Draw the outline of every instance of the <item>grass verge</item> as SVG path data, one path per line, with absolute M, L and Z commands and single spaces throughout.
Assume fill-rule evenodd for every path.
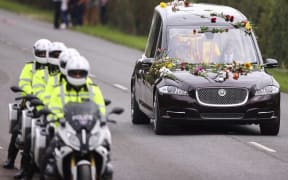
M 288 93 L 288 70 L 286 69 L 282 69 L 276 68 L 278 69 L 269 69 L 268 72 L 274 76 L 274 77 L 279 83 L 281 87 L 281 91 L 284 92 Z
M 133 48 L 144 51 L 146 43 L 147 37 L 143 36 L 138 36 L 125 34 L 108 26 L 97 25 L 95 26 L 81 26 L 74 28 L 78 31 L 95 36 L 108 40 L 115 43 L 125 45 L 125 46 Z
M 52 12 L 50 11 L 37 9 L 36 7 L 26 5 L 17 3 L 9 0 L 0 0 L 0 9 L 5 9 L 11 11 L 12 11 L 18 14 L 27 16 L 33 18 L 47 21 L 52 22 L 53 18 Z
M 72 30 L 78 31 L 81 32 L 102 38 L 113 42 L 119 44 L 125 45 L 125 46 L 144 51 L 146 43 L 146 41 L 147 37 L 143 36 L 141 36 L 129 35 L 121 32 L 111 27 L 105 26 L 97 25 L 95 26 L 85 26 L 72 28 Z M 22 15 L 29 16 L 29 17 L 47 21 L 49 22 L 53 22 L 53 13 L 52 9 L 51 11 L 40 10 L 32 6 L 30 6 L 7 0 L 0 0 L 0 8 L 15 12 Z
M 85 26 L 73 28 L 74 30 L 95 36 L 120 44 L 143 51 L 145 47 L 146 43 L 147 37 L 142 36 L 142 37 L 130 35 L 121 32 L 113 28 L 106 26 L 96 25 L 98 26 Z M 47 21 L 52 23 L 53 17 L 53 11 L 48 11 L 40 10 L 34 7 L 17 3 L 9 0 L 0 0 L 0 8 L 15 12 L 19 14 L 28 16 L 34 18 Z M 267 71 L 272 74 L 276 80 L 280 83 L 281 91 L 288 93 L 288 69 L 271 69 Z

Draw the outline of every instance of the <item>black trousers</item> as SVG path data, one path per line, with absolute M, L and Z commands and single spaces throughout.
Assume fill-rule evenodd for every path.
M 46 166 L 48 165 L 48 162 L 50 158 L 53 158 L 53 153 L 56 147 L 56 139 L 54 138 L 50 138 L 51 140 L 48 139 L 47 146 L 47 148 L 41 159 L 40 169 L 41 179 L 42 180 L 45 175 Z M 61 177 L 59 175 L 58 172 L 55 172 L 58 173 L 54 175 L 59 178 Z
M 32 152 L 30 151 L 31 145 L 31 134 L 29 134 L 26 139 L 25 142 L 22 156 L 22 160 L 21 165 L 24 171 L 24 176 L 28 179 L 32 179 L 33 176 L 35 171 L 36 171 L 36 166 L 30 153 Z
M 61 1 L 57 1 L 55 2 L 54 3 L 54 28 L 57 29 L 60 27 L 61 19 Z
M 13 129 L 13 131 L 10 138 L 10 143 L 8 149 L 8 160 L 12 161 L 13 162 L 14 162 L 16 158 L 19 151 L 20 150 L 16 147 L 15 143 L 16 145 L 16 141 L 18 134 L 17 130 L 16 133 Z M 17 129 L 18 131 L 18 127 L 16 127 Z

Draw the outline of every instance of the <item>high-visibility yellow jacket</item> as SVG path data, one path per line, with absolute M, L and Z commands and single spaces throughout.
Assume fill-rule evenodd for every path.
M 91 84 L 87 82 L 86 85 L 82 86 L 77 91 L 76 88 L 67 83 L 65 84 L 60 85 L 54 88 L 54 89 L 49 102 L 48 107 L 53 113 L 53 115 L 48 117 L 50 118 L 48 119 L 59 119 L 64 117 L 63 110 L 64 105 L 70 102 L 76 102 L 80 103 L 86 101 L 92 101 L 98 105 L 100 109 L 100 113 L 104 116 L 106 112 L 104 99 L 102 95 L 102 93 L 100 89 L 97 85 L 93 84 Z
M 46 69 L 42 69 L 38 71 L 37 70 L 33 77 L 32 84 L 32 90 L 35 95 L 43 102 L 44 102 L 45 92 L 46 86 L 48 82 L 49 75 L 48 70 L 48 68 L 44 68 Z
M 51 97 L 51 95 L 53 92 L 54 88 L 62 84 L 66 85 L 67 81 L 64 75 L 60 73 L 56 73 L 58 74 L 48 75 L 48 80 L 46 85 L 44 80 L 43 79 L 41 83 L 39 80 L 38 84 L 43 84 L 41 85 L 40 85 L 38 89 L 41 90 L 41 87 L 45 86 L 45 90 L 43 96 L 40 92 L 40 96 L 41 98 L 43 97 L 43 103 L 46 105 L 48 105 Z M 91 79 L 88 76 L 87 80 L 87 83 L 90 84 L 92 84 L 93 83 Z
M 36 62 L 32 61 L 27 63 L 26 63 L 22 69 L 19 79 L 18 85 L 25 93 L 26 94 L 32 94 L 32 84 L 33 76 L 36 70 L 35 63 Z

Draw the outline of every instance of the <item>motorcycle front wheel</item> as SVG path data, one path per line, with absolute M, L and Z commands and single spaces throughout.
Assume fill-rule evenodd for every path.
M 85 165 L 87 164 L 78 166 L 78 174 L 77 172 L 78 176 L 77 179 L 80 180 L 92 180 L 92 177 L 90 165 Z

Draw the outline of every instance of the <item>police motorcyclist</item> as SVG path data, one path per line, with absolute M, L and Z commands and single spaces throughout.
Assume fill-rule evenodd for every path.
M 41 55 L 36 57 L 36 61 L 41 64 L 42 68 L 36 71 L 33 76 L 32 81 L 32 92 L 37 96 L 36 92 L 34 90 L 34 80 L 38 73 L 43 71 L 48 72 L 48 62 L 49 50 L 51 46 L 52 43 L 50 41 L 46 40 L 47 41 L 39 41 L 42 43 L 35 43 L 34 50 L 35 48 L 35 54 L 41 54 Z M 23 159 L 22 163 L 23 173 L 22 179 L 31 179 L 33 174 L 34 169 L 35 169 L 33 161 L 31 160 L 30 151 L 31 139 L 29 138 L 27 138 L 25 143 L 24 145 L 22 159 Z
M 22 69 L 19 79 L 18 86 L 24 91 L 23 95 L 32 94 L 32 82 L 33 76 L 36 72 L 37 71 L 42 69 L 45 68 L 45 60 L 47 56 L 47 46 L 51 43 L 49 40 L 45 39 L 39 39 L 34 43 L 33 48 L 33 52 L 34 60 L 30 62 L 27 62 Z M 15 168 L 14 167 L 14 165 L 15 159 L 19 150 L 15 145 L 16 140 L 18 133 L 19 128 L 19 124 L 17 124 L 13 129 L 8 150 L 8 157 L 6 161 L 4 162 L 3 167 L 9 169 Z M 15 178 L 19 178 L 23 175 L 23 171 L 22 169 L 15 175 Z M 25 155 L 24 155 L 21 160 L 21 168 L 22 168 L 23 164 L 22 164 L 25 159 Z M 20 103 L 23 105 L 21 108 L 24 108 L 24 102 Z
M 70 102 L 78 102 L 80 103 L 86 101 L 92 101 L 99 105 L 100 113 L 105 117 L 105 106 L 104 99 L 101 92 L 100 88 L 96 85 L 92 84 L 87 81 L 90 68 L 88 61 L 84 57 L 80 56 L 74 56 L 67 62 L 66 69 L 66 73 L 67 84 L 62 84 L 55 88 L 52 94 L 51 93 L 51 98 L 48 106 L 52 111 L 54 115 L 48 119 L 60 119 L 64 117 L 63 110 L 64 105 Z M 41 170 L 41 175 L 46 173 L 50 175 L 51 171 L 56 173 L 55 166 L 48 163 L 48 159 L 52 158 L 53 151 L 55 146 L 53 139 L 50 144 L 42 161 Z M 108 172 L 111 174 L 113 172 Z
M 54 86 L 58 84 L 59 80 L 60 70 L 58 65 L 59 63 L 59 56 L 61 52 L 67 49 L 63 42 L 53 42 L 50 47 L 49 49 L 48 68 L 48 73 L 47 70 L 38 71 L 35 75 L 33 79 L 33 90 L 36 96 L 45 103 L 45 96 L 49 96 Z

